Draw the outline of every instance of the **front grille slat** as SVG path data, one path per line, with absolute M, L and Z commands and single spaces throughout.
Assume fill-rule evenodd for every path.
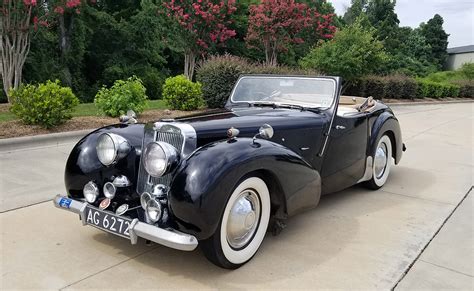
M 146 126 L 142 148 L 142 154 L 146 146 L 151 142 L 155 141 L 168 143 L 175 147 L 180 155 L 183 148 L 184 138 L 179 128 L 174 127 L 168 124 L 165 130 L 159 129 L 155 130 L 153 126 Z M 171 185 L 171 174 L 164 175 L 163 177 L 155 178 L 150 176 L 146 171 L 144 167 L 143 154 L 141 155 L 140 161 L 137 185 L 137 192 L 141 194 L 145 192 L 151 192 L 153 186 L 159 184 L 163 184 L 167 186 Z

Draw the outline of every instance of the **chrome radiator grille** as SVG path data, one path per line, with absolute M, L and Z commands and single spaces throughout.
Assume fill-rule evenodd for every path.
M 145 127 L 145 132 L 142 147 L 142 154 L 147 146 L 151 142 L 156 141 L 169 143 L 176 148 L 180 155 L 184 147 L 184 135 L 181 129 L 171 124 L 164 124 L 157 123 L 155 124 L 147 124 Z M 141 194 L 145 192 L 151 192 L 153 185 L 162 184 L 169 186 L 171 184 L 172 174 L 167 174 L 158 178 L 154 178 L 147 173 L 144 166 L 143 155 L 141 155 L 137 183 L 137 193 Z

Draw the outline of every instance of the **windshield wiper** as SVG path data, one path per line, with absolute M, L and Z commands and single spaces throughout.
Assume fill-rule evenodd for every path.
M 303 111 L 307 109 L 306 107 L 300 105 L 284 103 L 278 103 L 267 101 L 255 101 L 248 104 L 251 106 L 263 106 L 261 107 L 267 106 L 275 108 L 282 108 L 297 109 Z

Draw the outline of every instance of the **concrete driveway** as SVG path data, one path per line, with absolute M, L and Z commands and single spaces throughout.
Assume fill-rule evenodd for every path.
M 236 271 L 223 270 L 209 263 L 200 251 L 181 252 L 157 245 L 147 246 L 142 242 L 135 246 L 123 239 L 80 224 L 76 215 L 55 209 L 50 199 L 56 194 L 64 192 L 62 177 L 66 158 L 72 144 L 9 152 L 0 152 L 0 210 L 1 242 L 0 289 L 29 288 L 41 289 L 126 288 L 154 288 L 285 289 L 354 289 L 473 288 L 473 246 L 472 194 L 467 195 L 473 184 L 473 103 L 461 104 L 393 107 L 401 123 L 405 143 L 408 148 L 399 166 L 394 167 L 388 182 L 383 189 L 373 192 L 357 186 L 323 198 L 319 206 L 288 221 L 287 228 L 277 237 L 268 234 L 260 250 L 251 262 Z

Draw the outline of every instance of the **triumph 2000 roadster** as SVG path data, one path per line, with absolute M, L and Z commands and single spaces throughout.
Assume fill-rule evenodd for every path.
M 321 195 L 338 191 L 359 183 L 371 189 L 378 189 L 386 183 L 392 166 L 400 161 L 404 147 L 398 121 L 389 107 L 371 98 L 347 97 L 341 95 L 341 79 L 337 77 L 319 77 L 264 75 L 246 75 L 239 78 L 224 109 L 197 115 L 142 124 L 133 122 L 133 117 L 124 118 L 122 123 L 101 128 L 84 137 L 73 149 L 67 162 L 65 173 L 66 196 L 57 195 L 53 201 L 57 207 L 79 214 L 82 224 L 92 226 L 128 239 L 135 245 L 139 237 L 173 248 L 188 251 L 194 250 L 200 244 L 207 258 L 218 266 L 234 269 L 248 262 L 258 250 L 268 229 L 278 233 L 287 218 L 317 205 Z

